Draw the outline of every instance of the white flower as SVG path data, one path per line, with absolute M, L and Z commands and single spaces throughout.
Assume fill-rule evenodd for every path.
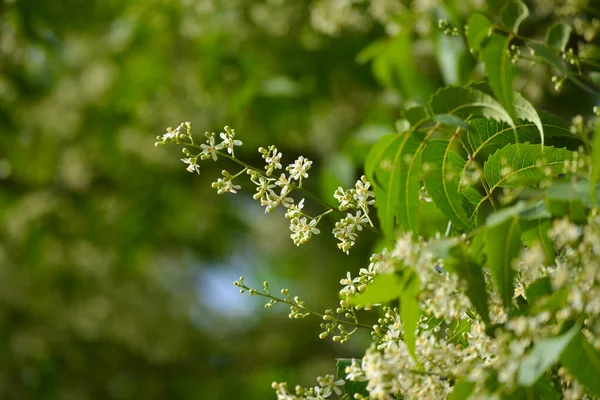
M 311 238 L 313 234 L 319 234 L 320 230 L 316 228 L 318 222 L 316 219 L 312 219 L 308 224 L 307 221 L 307 217 L 301 217 L 301 218 L 295 217 L 290 222 L 290 230 L 293 232 L 290 236 L 295 244 L 298 246 L 307 242 Z
M 235 135 L 235 131 L 226 125 L 224 128 L 225 132 L 221 132 L 220 135 L 222 142 L 221 144 L 223 148 L 227 148 L 227 152 L 233 156 L 234 154 L 234 146 L 241 146 L 242 142 L 239 140 L 234 140 Z
M 180 160 L 189 165 L 186 169 L 187 171 L 192 173 L 195 172 L 198 174 L 200 173 L 200 168 L 198 164 L 197 163 L 197 159 L 192 157 L 188 158 L 182 159 Z
M 262 176 L 258 176 L 257 180 L 252 179 L 252 182 L 256 184 L 257 186 L 256 191 L 258 192 L 253 195 L 253 198 L 256 200 L 260 199 L 264 196 L 270 192 L 272 192 L 272 189 L 276 187 L 274 186 L 276 185 L 272 184 L 272 180 L 266 178 Z
M 287 219 L 291 219 L 293 218 L 302 216 L 303 214 L 301 210 L 303 209 L 305 199 L 303 197 L 298 204 L 293 204 L 289 207 L 287 213 L 286 211 L 285 218 Z
M 322 400 L 327 398 L 331 396 L 332 392 L 331 388 L 327 387 L 325 388 L 321 388 L 317 386 L 315 386 L 313 390 L 313 395 L 311 395 L 307 396 L 307 400 Z
M 219 178 L 216 182 L 212 183 L 212 187 L 217 189 L 217 194 L 222 194 L 226 192 L 229 193 L 237 193 L 237 190 L 241 189 L 241 185 L 234 185 L 231 180 L 226 178 L 226 179 Z
M 203 160 L 211 158 L 216 162 L 218 158 L 217 155 L 217 151 L 223 148 L 223 144 L 215 144 L 215 140 L 214 133 L 211 134 L 207 132 L 204 134 L 207 138 L 206 144 L 201 144 L 202 152 L 200 156 Z
M 290 179 L 297 180 L 302 180 L 300 179 L 309 177 L 307 172 L 310 168 L 313 162 L 309 160 L 302 156 L 300 156 L 294 163 L 289 165 L 286 169 L 290 174 Z
M 258 151 L 262 154 L 262 158 L 266 161 L 267 165 L 265 167 L 267 176 L 271 176 L 271 175 L 275 169 L 282 169 L 281 161 L 282 153 L 278 151 L 275 146 L 272 145 L 267 149 L 260 147 Z
M 280 177 L 275 183 L 275 185 L 276 185 L 283 188 L 283 190 L 288 191 L 290 190 L 291 183 L 289 179 L 282 173 Z
M 359 207 L 356 201 L 355 194 L 355 189 L 348 189 L 346 192 L 342 187 L 338 187 L 334 194 L 334 197 L 340 204 L 338 208 L 341 212 L 350 209 L 355 209 Z
M 367 205 L 371 205 L 375 203 L 374 197 L 374 193 L 369 190 L 370 184 L 367 179 L 365 175 L 362 175 L 360 179 L 356 182 L 354 196 L 355 200 L 359 202 L 365 209 Z

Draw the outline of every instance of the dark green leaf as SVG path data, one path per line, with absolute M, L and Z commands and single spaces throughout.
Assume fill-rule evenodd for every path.
M 546 256 L 546 262 L 553 262 L 556 256 L 556 251 L 552 242 L 547 235 L 548 230 L 551 228 L 551 221 L 548 219 L 533 219 L 529 220 L 521 219 L 522 238 L 529 248 L 533 247 L 536 243 L 540 244 Z M 543 210 L 547 213 L 545 206 Z
M 593 396 L 600 396 L 600 353 L 592 346 L 580 331 L 571 341 L 561 355 L 560 360 L 577 381 L 588 389 Z
M 460 178 L 460 174 L 464 166 L 465 160 L 455 152 L 450 150 L 451 141 L 443 139 L 437 139 L 429 141 L 423 153 L 423 157 L 427 162 L 427 169 L 424 180 L 427 189 L 436 206 L 446 216 L 450 219 L 454 226 L 464 231 L 468 231 L 474 227 L 474 223 L 470 222 L 462 204 L 462 197 L 458 191 L 458 183 Z
M 561 354 L 574 337 L 578 334 L 580 330 L 579 326 L 575 325 L 563 335 L 553 338 L 546 338 L 536 341 L 534 347 L 524 358 L 520 365 L 517 378 L 519 385 L 526 386 L 533 386 L 544 373 L 548 369 L 558 362 Z
M 546 197 L 548 211 L 553 215 L 558 216 L 569 216 L 570 219 L 578 223 L 584 223 L 587 218 L 587 208 L 593 204 L 591 196 L 589 183 L 586 181 L 579 181 L 577 182 L 562 182 L 554 183 L 547 191 L 547 199 Z M 600 185 L 596 185 L 595 195 L 600 197 Z
M 564 51 L 569 39 L 572 29 L 570 25 L 565 23 L 557 23 L 548 28 L 546 39 L 546 44 L 550 47 L 562 51 Z
M 512 264 L 515 258 L 518 256 L 521 249 L 521 235 L 518 217 L 514 217 L 495 226 L 488 226 L 487 233 L 487 241 L 486 245 L 487 263 L 496 284 L 506 310 L 509 310 L 512 306 L 512 300 L 514 293 L 513 280 L 514 282 L 515 272 Z
M 467 37 L 470 48 L 478 52 L 480 51 L 481 45 L 491 32 L 493 25 L 491 21 L 484 15 L 480 13 L 473 13 L 469 19 L 467 25 Z
M 590 176 L 590 196 L 593 203 L 597 204 L 598 199 L 596 195 L 596 185 L 600 179 L 600 123 L 598 123 L 595 130 L 594 135 L 592 149 L 592 166 Z
M 526 5 L 522 1 L 518 0 L 513 0 L 508 3 L 502 8 L 500 18 L 502 25 L 508 30 L 516 34 L 520 25 L 529 15 L 529 11 Z
M 555 49 L 551 48 L 546 45 L 527 41 L 527 45 L 533 50 L 535 51 L 535 54 L 543 58 L 546 62 L 558 70 L 561 74 L 566 75 L 568 71 L 560 56 Z
M 498 34 L 494 34 L 486 41 L 481 50 L 481 57 L 483 61 L 488 81 L 498 99 L 513 120 L 516 120 L 516 114 L 514 100 L 514 93 L 512 88 L 513 74 L 513 66 L 511 62 L 509 52 L 510 38 Z
M 462 245 L 457 245 L 451 251 L 451 256 L 445 261 L 445 267 L 457 274 L 460 279 L 466 283 L 466 294 L 484 322 L 488 325 L 490 324 L 487 289 L 481 266 L 470 257 Z
M 550 296 L 553 292 L 552 285 L 549 276 L 545 276 L 538 279 L 533 282 L 525 290 L 527 301 L 532 305 L 536 303 L 536 301 L 546 296 Z

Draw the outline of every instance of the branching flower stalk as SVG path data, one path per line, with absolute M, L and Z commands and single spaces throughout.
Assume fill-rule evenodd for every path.
M 289 175 L 281 173 L 278 179 L 274 177 L 275 171 L 283 169 L 281 162 L 282 154 L 273 144 L 267 148 L 260 147 L 258 151 L 266 162 L 265 171 L 247 164 L 235 156 L 234 147 L 243 145 L 241 141 L 235 138 L 235 131 L 228 126 L 220 133 L 221 143 L 216 142 L 214 133 L 205 132 L 206 142 L 199 145 L 193 141 L 191 122 L 184 122 L 175 129 L 168 128 L 166 133 L 157 137 L 156 146 L 172 143 L 184 146 L 182 151 L 186 157 L 182 161 L 188 165 L 186 171 L 200 173 L 198 159 L 217 161 L 219 157 L 227 158 L 244 168 L 233 176 L 226 170 L 222 170 L 222 177 L 212 184 L 218 194 L 235 193 L 242 187 L 232 182 L 245 172 L 250 176 L 250 180 L 257 186 L 257 191 L 253 198 L 260 201 L 266 213 L 271 212 L 281 204 L 287 209 L 286 218 L 290 220 L 291 237 L 296 245 L 304 244 L 315 234 L 321 233 L 317 226 L 324 216 L 334 211 L 341 212 L 354 209 L 355 213 L 346 213 L 346 217 L 337 223 L 333 233 L 340 242 L 338 247 L 348 254 L 355 242 L 359 231 L 365 227 L 380 236 L 384 236 L 374 225 L 369 215 L 369 206 L 374 205 L 374 195 L 370 188 L 370 184 L 364 176 L 356 183 L 356 187 L 345 192 L 341 187 L 336 191 L 335 198 L 343 202 L 337 208 L 324 201 L 303 188 L 303 179 L 308 178 L 308 174 L 313 162 L 302 156 L 285 168 Z M 308 215 L 302 211 L 304 198 L 296 204 L 293 198 L 287 196 L 293 191 L 297 191 L 328 210 L 314 217 Z M 199 154 L 192 154 L 189 148 L 199 150 Z
M 333 310 L 329 309 L 322 313 L 311 310 L 307 308 L 306 303 L 297 296 L 291 297 L 289 289 L 281 289 L 280 294 L 286 297 L 278 297 L 272 294 L 269 289 L 269 285 L 266 280 L 263 284 L 263 289 L 259 290 L 248 287 L 244 282 L 244 278 L 240 277 L 237 281 L 234 282 L 234 286 L 240 288 L 240 293 L 248 292 L 249 296 L 259 296 L 268 299 L 265 308 L 269 309 L 278 303 L 287 304 L 290 308 L 290 312 L 288 316 L 291 319 L 303 319 L 311 315 L 319 318 L 325 321 L 321 324 L 321 328 L 326 329 L 318 336 L 322 339 L 326 338 L 329 334 L 337 330 L 340 334 L 333 337 L 333 341 L 344 343 L 360 328 L 372 329 L 372 326 L 360 323 L 353 308 L 337 308 L 338 314 L 343 314 L 346 319 L 341 319 L 335 316 Z M 344 326 L 350 326 L 354 329 L 347 332 Z

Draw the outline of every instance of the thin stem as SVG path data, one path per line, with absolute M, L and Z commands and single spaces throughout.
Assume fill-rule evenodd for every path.
M 318 317 L 322 319 L 325 315 L 309 309 L 293 301 L 289 298 L 284 299 L 278 298 L 274 296 L 269 293 L 265 293 L 260 291 L 251 289 L 245 285 L 239 285 L 239 287 L 247 291 L 252 295 L 257 295 L 282 303 L 286 304 L 290 306 L 296 307 L 306 312 Z M 358 328 L 358 327 L 372 329 L 372 326 L 360 323 L 356 320 L 353 322 L 345 320 L 341 320 L 337 318 L 332 316 L 334 322 Z

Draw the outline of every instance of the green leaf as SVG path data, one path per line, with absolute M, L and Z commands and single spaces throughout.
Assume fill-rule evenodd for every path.
M 429 120 L 431 117 L 427 108 L 422 106 L 411 107 L 406 109 L 402 112 L 403 118 L 407 120 L 411 125 L 411 127 L 417 127 L 421 126 L 424 122 Z
M 462 203 L 462 197 L 458 191 L 458 185 L 460 178 L 460 174 L 464 166 L 465 160 L 455 152 L 450 150 L 452 140 L 436 139 L 429 141 L 423 153 L 423 157 L 427 162 L 427 171 L 424 178 L 425 185 L 436 206 L 447 217 L 448 217 L 455 227 L 464 231 L 469 231 L 474 227 L 474 223 L 470 222 Z
M 546 297 L 542 297 L 541 299 L 536 299 L 535 303 L 534 303 L 530 313 L 534 315 L 544 311 L 554 312 L 566 306 L 568 301 L 569 289 L 562 289 Z
M 467 143 L 470 149 L 470 153 L 476 157 L 483 152 L 487 154 L 512 143 L 539 143 L 540 136 L 539 129 L 535 124 L 525 121 L 518 121 L 516 127 L 518 136 L 516 140 L 511 128 L 508 124 L 496 121 L 480 118 L 476 118 L 469 121 L 469 130 L 467 134 Z M 585 137 L 574 134 L 570 131 L 571 123 L 561 118 L 543 111 L 538 112 L 543 129 L 545 138 L 564 138 L 581 142 L 588 145 Z M 483 158 L 487 158 L 486 154 Z
M 374 185 L 377 201 L 377 212 L 381 228 L 385 236 L 393 237 L 395 222 L 405 231 L 417 231 L 416 221 L 417 215 L 416 210 L 419 204 L 418 195 L 421 186 L 420 179 L 421 151 L 424 134 L 410 131 L 399 135 L 385 135 L 370 151 L 365 164 L 365 172 L 367 176 Z
M 352 400 L 354 398 L 354 394 L 358 393 L 365 397 L 369 395 L 368 391 L 366 389 L 368 382 L 358 382 L 347 380 L 346 377 L 345 369 L 352 364 L 353 359 L 338 358 L 336 361 L 336 374 L 337 378 L 345 380 L 344 389 L 345 393 L 349 395 Z M 360 364 L 361 360 L 356 361 Z
M 535 304 L 537 300 L 538 300 L 546 296 L 552 295 L 553 291 L 552 285 L 549 276 L 545 276 L 538 279 L 533 282 L 527 287 L 525 292 L 527 300 L 531 305 Z
M 480 13 L 475 13 L 470 16 L 467 25 L 467 35 L 468 43 L 471 49 L 475 51 L 479 52 L 482 44 L 491 32 L 493 27 L 493 23 L 484 15 Z
M 475 388 L 475 382 L 471 382 L 467 380 L 460 380 L 454 385 L 453 390 L 448 399 L 451 400 L 467 400 L 473 392 Z
M 498 187 L 533 187 L 537 185 L 541 182 L 564 172 L 564 161 L 571 159 L 573 153 L 565 149 L 546 146 L 542 148 L 538 145 L 526 144 L 510 144 L 499 150 L 489 157 L 484 166 L 484 175 L 492 192 Z
M 564 51 L 568 42 L 572 29 L 570 25 L 565 23 L 558 23 L 549 27 L 547 31 L 546 40 L 546 44 L 550 47 L 561 51 L 562 52 Z
M 518 256 L 521 249 L 521 234 L 518 217 L 514 217 L 495 226 L 488 226 L 487 233 L 487 241 L 486 245 L 487 263 L 496 284 L 506 310 L 509 310 L 512 306 L 512 300 L 514 293 L 513 280 L 514 282 L 515 272 L 512 264 L 514 259 Z
M 531 203 L 527 203 L 523 201 L 519 201 L 515 205 L 501 209 L 488 216 L 486 223 L 487 226 L 496 226 L 514 217 L 518 217 L 522 220 L 527 220 L 550 217 L 551 215 L 546 211 L 544 200 Z
M 561 217 L 566 215 L 573 221 L 577 223 L 584 223 L 587 219 L 587 209 L 594 204 L 592 200 L 592 195 L 600 196 L 600 185 L 596 185 L 596 189 L 594 193 L 590 193 L 590 187 L 588 181 L 579 181 L 577 182 L 559 182 L 555 183 L 548 188 L 546 200 L 548 210 L 552 215 Z
M 560 56 L 555 49 L 551 48 L 544 44 L 535 43 L 530 41 L 526 41 L 527 45 L 533 50 L 534 50 L 535 54 L 541 57 L 563 75 L 567 75 L 568 71 L 563 61 Z
M 465 210 L 467 214 L 469 220 L 476 224 L 477 224 L 477 206 L 483 201 L 483 197 L 477 190 L 472 187 L 466 187 L 462 189 L 461 188 L 460 193 L 463 199 L 462 203 Z
M 571 341 L 561 355 L 560 360 L 567 369 L 575 378 L 578 382 L 584 386 L 595 396 L 600 396 L 600 354 L 588 341 L 580 331 Z
M 459 85 L 468 83 L 471 74 L 476 64 L 474 57 L 470 54 L 465 45 L 464 38 L 456 36 L 448 36 L 440 32 L 437 39 L 436 48 L 436 56 L 440 71 L 444 80 L 444 84 Z
M 450 251 L 451 256 L 446 261 L 444 265 L 451 271 L 457 274 L 460 279 L 466 283 L 466 294 L 484 322 L 488 325 L 490 324 L 487 289 L 481 266 L 470 257 L 463 245 L 459 244 Z
M 470 88 L 462 88 L 449 86 L 438 90 L 432 97 L 429 106 L 433 114 L 453 114 L 458 116 L 463 119 L 479 116 L 500 121 L 507 122 L 511 127 L 515 126 L 513 120 L 507 111 L 493 97 L 478 90 Z
M 466 131 L 469 129 L 469 124 L 459 117 L 455 115 L 449 114 L 439 114 L 431 116 L 431 119 L 436 122 L 438 122 L 443 125 L 453 127 L 457 127 L 462 129 Z
M 516 115 L 518 119 L 529 121 L 533 122 L 539 132 L 541 145 L 544 146 L 544 129 L 542 121 L 536 109 L 532 106 L 530 102 L 528 101 L 518 93 L 515 93 L 515 103 L 514 103 Z
M 501 23 L 506 29 L 516 34 L 520 25 L 529 15 L 529 11 L 526 5 L 521 1 L 517 0 L 513 0 L 505 5 L 502 9 L 500 17 Z
M 600 179 L 600 123 L 598 123 L 595 130 L 594 135 L 592 149 L 592 166 L 590 176 L 590 196 L 593 203 L 597 204 L 598 199 L 596 195 L 596 191 L 595 189 L 596 185 Z
M 416 353 L 416 331 L 421 312 L 419 305 L 418 296 L 420 293 L 420 281 L 416 272 L 411 269 L 406 269 L 403 275 L 402 288 L 400 295 L 400 316 L 402 321 L 404 334 L 404 340 L 410 353 L 415 361 L 419 364 Z
M 481 50 L 481 57 L 483 61 L 488 81 L 496 96 L 507 111 L 512 119 L 516 119 L 516 114 L 514 100 L 514 93 L 512 88 L 513 74 L 513 66 L 511 62 L 509 52 L 510 38 L 498 34 L 494 34 L 486 41 Z
M 530 142 L 535 142 L 539 137 L 539 133 L 531 129 L 526 129 L 532 127 L 532 124 L 521 122 L 516 125 L 518 135 L 516 140 L 511 126 L 509 124 L 492 120 L 481 118 L 471 119 L 469 125 L 469 129 L 467 133 L 467 143 L 470 149 L 470 153 L 475 157 L 485 149 L 487 152 L 497 150 L 508 144 Z
M 533 247 L 536 243 L 540 244 L 545 253 L 547 262 L 553 262 L 556 256 L 556 251 L 552 242 L 547 235 L 548 230 L 551 228 L 551 221 L 548 219 L 536 219 L 532 220 L 521 220 L 522 238 L 529 248 Z
M 349 299 L 353 305 L 365 305 L 387 303 L 398 298 L 401 293 L 403 288 L 403 284 L 399 276 L 395 274 L 381 274 L 374 277 L 367 287 L 365 291 Z
M 527 387 L 520 387 L 509 395 L 502 396 L 502 400 L 559 400 L 561 397 L 552 383 L 547 377 L 543 375 L 537 381 L 534 385 Z
M 407 29 L 402 31 L 397 35 L 391 38 L 374 42 L 358 54 L 357 58 L 357 62 L 361 64 L 372 62 L 372 68 L 373 74 L 380 84 L 389 88 L 399 88 L 405 97 L 423 103 L 428 99 L 434 89 L 432 84 L 421 72 L 416 66 L 412 50 L 412 35 L 411 31 Z
M 576 325 L 564 334 L 554 338 L 546 338 L 539 340 L 535 343 L 534 347 L 524 358 L 519 368 L 517 379 L 519 385 L 526 386 L 532 386 L 543 375 L 546 370 L 556 364 L 565 348 L 579 332 L 580 328 Z

